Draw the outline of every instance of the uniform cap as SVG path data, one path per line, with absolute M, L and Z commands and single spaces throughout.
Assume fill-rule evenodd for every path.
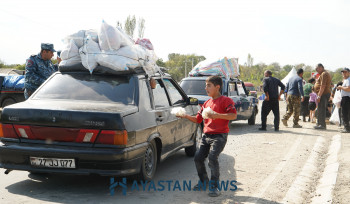
M 55 48 L 54 50 L 54 45 L 49 43 L 41 43 L 41 49 L 44 50 L 49 50 L 53 52 L 56 52 Z

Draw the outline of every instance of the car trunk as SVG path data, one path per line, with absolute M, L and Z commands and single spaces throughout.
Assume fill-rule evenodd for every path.
M 4 134 L 12 128 L 20 138 L 22 142 L 28 140 L 42 140 L 52 142 L 75 142 L 79 143 L 88 142 L 93 143 L 102 130 L 106 131 L 111 130 L 126 130 L 122 118 L 123 116 L 137 112 L 137 107 L 133 105 L 127 105 L 116 103 L 100 103 L 92 102 L 40 100 L 41 101 L 31 100 L 22 103 L 9 106 L 3 109 L 2 115 L 2 119 Z

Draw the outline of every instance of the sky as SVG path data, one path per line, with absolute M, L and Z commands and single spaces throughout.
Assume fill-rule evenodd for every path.
M 0 59 L 7 64 L 23 64 L 30 55 L 39 53 L 41 42 L 53 43 L 57 51 L 64 48 L 63 40 L 66 36 L 83 29 L 100 29 L 102 20 L 116 27 L 117 21 L 124 22 L 129 14 L 144 18 L 146 22 L 144 37 L 150 39 L 158 57 L 167 62 L 169 53 L 191 54 L 202 55 L 207 58 L 234 57 L 239 58 L 239 64 L 245 64 L 249 52 L 254 59 L 254 64 L 261 63 L 269 64 L 277 61 L 282 66 L 287 64 L 294 65 L 301 63 L 313 66 L 320 62 L 329 70 L 334 70 L 341 67 L 350 67 L 350 1 L 342 0 L 210 0 L 124 0 L 101 0 L 97 1 L 65 0 L 58 1 L 38 0 L 0 0 Z M 137 38 L 137 28 L 133 38 Z

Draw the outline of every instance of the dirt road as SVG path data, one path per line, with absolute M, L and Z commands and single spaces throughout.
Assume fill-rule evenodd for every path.
M 258 130 L 260 123 L 260 113 L 257 117 L 257 125 L 249 126 L 246 121 L 238 121 L 231 124 L 227 145 L 220 157 L 221 181 L 236 181 L 237 190 L 233 191 L 229 190 L 223 191 L 221 196 L 216 198 L 207 197 L 207 192 L 194 192 L 182 187 L 182 181 L 198 182 L 193 158 L 186 157 L 184 150 L 180 151 L 159 165 L 154 182 L 164 181 L 181 182 L 181 191 L 177 188 L 168 190 L 166 186 L 163 191 L 144 189 L 139 183 L 140 191 L 133 189 L 132 178 L 128 179 L 128 190 L 124 196 L 121 187 L 116 187 L 114 196 L 110 196 L 109 185 L 110 179 L 106 177 L 92 176 L 44 175 L 35 175 L 19 171 L 13 171 L 8 175 L 4 174 L 4 169 L 0 169 L 0 203 L 115 203 L 119 202 L 128 203 L 275 203 L 350 203 L 350 174 L 348 170 L 350 166 L 350 134 L 339 134 L 337 126 L 329 125 L 327 131 L 319 131 L 312 128 L 315 124 L 306 122 L 299 122 L 304 127 L 300 129 L 292 128 L 292 120 L 289 121 L 289 127 L 285 127 L 281 124 L 279 132 L 275 132 L 272 125 L 273 117 L 272 112 L 268 119 L 268 129 L 265 133 Z M 285 112 L 285 102 L 280 102 L 281 117 Z

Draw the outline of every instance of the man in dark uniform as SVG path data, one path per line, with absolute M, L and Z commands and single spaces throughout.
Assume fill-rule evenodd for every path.
M 283 93 L 285 88 L 285 86 L 279 79 L 272 77 L 272 71 L 268 70 L 264 72 L 264 76 L 265 76 L 263 83 L 263 92 L 264 90 L 266 96 L 264 102 L 263 100 L 261 115 L 262 127 L 258 129 L 261 130 L 266 131 L 266 123 L 267 117 L 271 110 L 273 111 L 274 117 L 274 123 L 275 131 L 279 131 L 279 122 L 280 118 L 279 113 L 279 103 L 280 97 Z M 278 87 L 282 88 L 281 89 L 280 93 L 278 93 Z
M 40 53 L 36 55 L 32 55 L 26 62 L 25 73 L 25 81 L 24 85 L 25 89 L 24 94 L 26 99 L 30 97 L 35 90 L 48 78 L 56 71 L 52 62 L 51 63 L 51 59 L 54 55 L 53 53 L 55 52 L 53 44 L 46 43 L 42 43 L 41 46 L 41 51 Z

